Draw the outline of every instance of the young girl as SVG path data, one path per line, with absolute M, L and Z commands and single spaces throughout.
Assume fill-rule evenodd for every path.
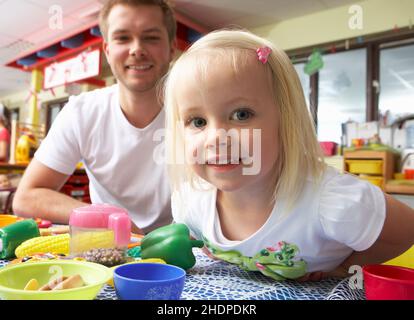
M 384 193 L 377 187 L 348 174 L 341 174 L 324 164 L 311 118 L 308 111 L 299 79 L 287 55 L 269 42 L 245 31 L 216 31 L 203 37 L 178 59 L 170 72 L 165 85 L 165 100 L 167 112 L 167 149 L 173 191 L 172 208 L 175 221 L 187 224 L 195 238 L 204 240 L 206 247 L 216 257 L 238 265 L 247 270 L 256 270 L 277 280 L 289 279 L 318 280 L 327 276 L 347 276 L 350 266 L 384 262 L 406 251 L 414 242 L 414 215 L 413 210 Z

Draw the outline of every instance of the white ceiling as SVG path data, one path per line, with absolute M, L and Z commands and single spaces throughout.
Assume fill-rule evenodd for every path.
M 12 92 L 27 90 L 30 82 L 30 73 L 24 72 L 13 68 L 5 67 L 4 65 L 24 53 L 33 50 L 44 47 L 54 42 L 72 34 L 96 21 L 96 15 L 88 16 L 87 13 L 92 12 L 99 9 L 102 5 L 98 0 L 87 1 L 83 0 L 0 0 L 0 97 Z M 63 18 L 62 25 L 62 29 L 54 29 L 49 27 L 49 22 L 53 23 L 57 12 L 54 5 L 60 6 Z
M 203 22 L 206 27 L 215 28 L 236 25 L 248 28 L 256 27 L 313 13 L 358 2 L 360 0 L 175 0 L 178 10 L 197 21 Z
M 12 92 L 27 90 L 30 80 L 30 74 L 3 66 L 23 53 L 41 48 L 76 32 L 97 21 L 97 13 L 105 0 L 0 0 L 0 97 Z M 247 28 L 251 28 L 301 16 L 339 6 L 355 3 L 357 0 L 175 0 L 176 10 L 208 28 L 213 29 L 232 25 L 236 25 Z M 62 10 L 63 22 L 63 29 L 51 29 L 48 22 L 54 22 L 53 18 L 56 14 L 55 5 Z

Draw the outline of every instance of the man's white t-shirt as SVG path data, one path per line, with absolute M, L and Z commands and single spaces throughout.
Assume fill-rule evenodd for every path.
M 377 187 L 348 174 L 340 174 L 332 168 L 328 168 L 325 173 L 319 185 L 315 185 L 311 179 L 307 179 L 302 193 L 290 214 L 284 219 L 279 218 L 285 203 L 282 199 L 277 199 L 274 209 L 268 219 L 262 227 L 244 241 L 230 241 L 222 234 L 218 213 L 216 207 L 216 199 L 217 189 L 213 188 L 207 191 L 196 190 L 187 183 L 180 192 L 174 192 L 172 198 L 172 210 L 175 223 L 186 223 L 195 239 L 203 239 L 215 248 L 225 252 L 237 252 L 246 257 L 253 257 L 264 249 L 277 247 L 283 242 L 296 245 L 300 251 L 296 258 L 305 260 L 307 267 L 307 272 L 322 271 L 331 271 L 354 251 L 362 251 L 368 249 L 377 239 L 382 229 L 385 218 L 385 199 L 381 190 Z
M 53 123 L 51 129 L 35 154 L 35 158 L 43 164 L 56 171 L 69 175 L 73 173 L 78 162 L 83 161 L 89 180 L 90 195 L 92 203 L 108 203 L 125 208 L 129 213 L 131 220 L 140 228 L 147 232 L 172 221 L 170 204 L 171 194 L 165 164 L 161 164 L 153 159 L 154 153 L 160 154 L 164 153 L 164 142 L 154 141 L 153 136 L 157 130 L 162 130 L 165 126 L 165 113 L 163 109 L 147 127 L 140 129 L 131 125 L 122 112 L 119 101 L 118 84 L 109 87 L 92 91 L 70 98 Z

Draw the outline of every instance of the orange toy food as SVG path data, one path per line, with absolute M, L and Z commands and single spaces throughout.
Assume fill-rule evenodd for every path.
M 84 285 L 84 282 L 82 278 L 79 274 L 74 275 L 69 277 L 65 276 L 57 278 L 51 281 L 40 288 L 39 291 L 59 290 L 70 289 L 80 287 Z
M 19 217 L 12 214 L 0 214 L 0 228 L 4 227 L 8 225 L 22 220 L 26 220 L 25 218 Z M 47 228 L 51 227 L 52 223 L 50 221 L 41 219 L 42 218 L 36 218 L 34 219 L 37 224 L 39 228 Z
M 84 285 L 84 282 L 82 278 L 79 274 L 77 274 L 72 276 L 71 276 L 56 285 L 52 290 L 61 290 L 74 288 L 81 287 Z
M 16 216 L 12 215 L 4 214 L 0 214 L 0 228 L 4 227 L 10 224 L 14 223 L 18 221 L 23 220 L 23 218 L 20 218 Z

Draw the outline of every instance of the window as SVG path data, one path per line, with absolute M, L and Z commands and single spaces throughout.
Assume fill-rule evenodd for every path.
M 381 49 L 380 54 L 380 85 L 379 110 L 382 115 L 385 115 L 387 111 L 392 120 L 414 112 L 414 45 L 409 45 L 405 46 L 385 49 Z
M 414 114 L 414 30 L 405 27 L 398 32 L 391 30 L 366 36 L 360 39 L 349 39 L 349 42 L 339 41 L 295 49 L 288 51 L 289 56 L 299 62 L 295 66 L 301 82 L 317 128 L 318 140 L 323 141 L 334 141 L 341 144 L 342 124 L 351 121 L 361 123 L 375 121 L 380 121 L 388 125 L 398 118 Z M 320 71 L 309 77 L 303 71 L 304 63 L 316 48 L 323 53 L 324 66 Z
M 10 110 L 10 121 L 14 120 L 19 121 L 19 116 L 20 110 L 19 108 L 15 108 Z
M 64 102 L 60 102 L 49 104 L 47 108 L 47 122 L 46 120 L 47 126 L 47 132 L 48 132 L 51 126 L 57 115 L 67 102 L 68 101 L 62 101 Z
M 305 97 L 306 103 L 309 110 L 310 102 L 309 104 L 310 88 L 310 79 L 308 75 L 304 72 L 305 63 L 296 63 L 298 64 L 294 64 L 294 66 L 301 82 Z
M 356 49 L 333 54 L 323 55 L 324 66 L 319 72 L 319 87 L 318 110 L 318 127 L 317 129 L 319 141 L 333 141 L 341 144 L 342 128 L 342 124 L 348 121 L 365 122 L 366 118 L 366 74 L 367 70 L 366 61 L 366 49 Z

